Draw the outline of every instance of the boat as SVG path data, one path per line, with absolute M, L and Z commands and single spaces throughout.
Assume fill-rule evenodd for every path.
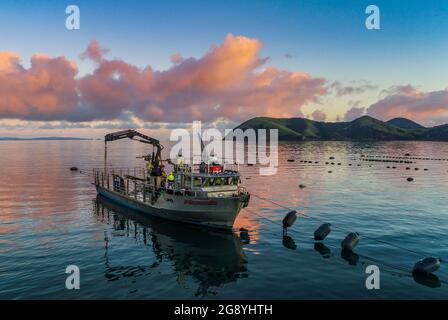
M 161 154 L 163 147 L 158 140 L 147 136 L 135 130 L 124 130 L 105 135 L 104 168 L 97 168 L 93 169 L 94 183 L 98 194 L 122 206 L 156 217 L 198 225 L 206 227 L 232 230 L 234 222 L 242 208 L 249 204 L 250 194 L 241 184 L 241 179 L 237 164 L 210 162 L 202 161 L 198 164 L 187 164 L 183 161 L 176 163 L 170 159 L 162 160 Z M 143 158 L 146 162 L 146 167 L 134 168 L 109 168 L 107 161 L 107 146 L 109 142 L 127 138 L 154 146 L 152 153 L 136 158 Z M 164 161 L 173 168 L 174 180 L 168 181 L 163 175 Z
M 197 296 L 205 296 L 215 289 L 239 281 L 247 272 L 248 259 L 244 252 L 241 240 L 236 234 L 217 229 L 197 227 L 193 225 L 155 218 L 123 207 L 99 195 L 94 200 L 93 214 L 101 221 L 108 224 L 109 232 L 105 233 L 104 244 L 106 261 L 104 270 L 106 279 L 113 281 L 128 277 L 144 277 L 158 271 L 163 262 L 168 262 L 176 276 L 176 282 L 186 289 L 185 284 Z M 114 251 L 109 252 L 109 242 L 120 241 L 124 237 L 133 237 L 138 244 L 148 246 L 152 251 L 154 259 L 147 264 L 139 264 L 133 263 L 119 264 L 123 260 L 113 258 Z

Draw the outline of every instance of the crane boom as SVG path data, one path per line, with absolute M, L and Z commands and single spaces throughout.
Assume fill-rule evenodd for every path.
M 105 170 L 107 173 L 107 142 L 109 142 L 127 138 L 144 143 L 153 145 L 156 148 L 155 157 L 153 152 L 152 161 L 154 166 L 159 166 L 161 159 L 161 152 L 163 148 L 163 145 L 161 145 L 159 140 L 150 137 L 139 132 L 135 130 L 130 129 L 128 130 L 119 131 L 105 135 Z
M 158 145 L 162 150 L 163 148 L 164 147 L 160 144 L 159 140 L 152 138 L 139 132 L 135 130 L 125 130 L 112 133 L 106 135 L 105 137 L 105 141 L 107 142 L 127 138 L 139 141 L 145 143 L 151 144 L 157 147 Z M 138 139 L 133 139 L 135 138 L 140 138 Z

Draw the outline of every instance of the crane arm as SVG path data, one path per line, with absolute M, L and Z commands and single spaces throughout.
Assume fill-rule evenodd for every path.
M 144 143 L 150 144 L 163 150 L 163 146 L 160 144 L 159 140 L 152 138 L 139 132 L 135 130 L 122 130 L 124 131 L 120 131 L 108 134 L 105 137 L 105 142 L 115 141 L 121 139 L 127 138 L 138 141 Z
M 109 142 L 127 138 L 144 143 L 153 145 L 156 149 L 156 153 L 152 155 L 152 162 L 154 166 L 159 166 L 161 163 L 161 152 L 163 148 L 163 145 L 161 145 L 159 140 L 150 137 L 139 132 L 135 130 L 130 129 L 107 134 L 105 137 L 105 145 L 104 166 L 106 174 L 107 172 L 107 143 Z

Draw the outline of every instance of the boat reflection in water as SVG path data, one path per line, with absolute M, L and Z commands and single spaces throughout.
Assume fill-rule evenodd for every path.
M 152 273 L 164 261 L 170 261 L 177 280 L 180 285 L 187 277 L 191 277 L 193 281 L 199 285 L 195 295 L 206 295 L 211 287 L 218 287 L 248 276 L 246 265 L 247 261 L 242 248 L 241 240 L 233 232 L 216 230 L 144 216 L 115 204 L 102 196 L 98 195 L 95 201 L 95 214 L 99 218 L 113 223 L 114 232 L 123 231 L 126 235 L 134 237 L 145 245 L 151 245 L 155 260 L 154 264 L 147 266 L 110 266 L 108 258 L 108 249 L 109 235 L 105 234 L 106 264 L 105 276 L 111 281 L 130 276 L 134 277 Z

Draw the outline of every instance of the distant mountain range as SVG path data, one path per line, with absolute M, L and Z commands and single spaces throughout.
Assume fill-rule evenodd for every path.
M 64 137 L 43 137 L 29 138 L 9 137 L 0 137 L 0 141 L 31 141 L 42 140 L 46 141 L 51 140 L 93 140 L 89 138 L 84 138 Z
M 253 118 L 239 125 L 236 129 L 278 129 L 279 140 L 286 141 L 319 140 L 373 140 L 371 141 L 406 140 L 441 141 L 448 141 L 448 124 L 427 128 L 413 121 L 403 118 L 395 118 L 385 122 L 376 119 L 369 116 L 364 116 L 349 122 L 337 122 L 333 123 L 316 121 L 302 118 L 279 118 L 259 117 Z

